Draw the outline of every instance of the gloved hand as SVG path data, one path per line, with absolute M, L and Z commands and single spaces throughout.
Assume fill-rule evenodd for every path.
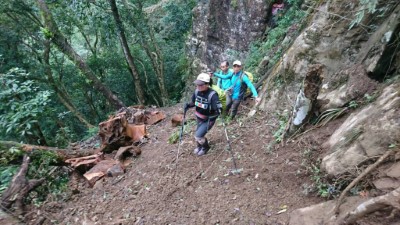
M 186 113 L 190 107 L 190 104 L 189 103 L 185 103 L 184 106 L 184 113 Z
M 218 108 L 218 115 L 221 115 L 222 113 L 222 108 Z

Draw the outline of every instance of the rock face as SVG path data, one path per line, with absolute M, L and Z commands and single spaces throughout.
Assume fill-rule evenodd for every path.
M 270 0 L 247 0 L 241 1 L 219 0 L 200 1 L 200 2 L 193 11 L 193 27 L 191 35 L 187 44 L 190 57 L 197 59 L 206 64 L 216 66 L 223 60 L 229 60 L 231 63 L 235 58 L 242 59 L 251 42 L 260 38 L 264 34 L 267 24 L 267 18 L 269 10 Z
M 400 138 L 400 84 L 398 83 L 386 87 L 380 97 L 374 102 L 360 111 L 349 116 L 344 122 L 333 134 L 325 144 L 330 148 L 332 153 L 323 158 L 321 166 L 329 175 L 336 176 L 354 168 L 364 160 L 374 156 L 378 156 L 385 153 L 390 145 L 397 143 Z
M 318 96 L 319 106 L 319 110 L 322 112 L 329 109 L 341 107 L 350 102 L 351 100 L 363 98 L 365 94 L 371 95 L 377 86 L 377 82 L 369 78 L 365 69 L 363 65 L 357 64 L 336 73 L 333 76 L 329 81 L 325 82 L 325 86 L 321 89 L 322 93 Z

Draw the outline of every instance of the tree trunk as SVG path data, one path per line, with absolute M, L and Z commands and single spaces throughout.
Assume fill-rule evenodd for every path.
M 140 80 L 138 72 L 136 67 L 134 63 L 133 57 L 130 51 L 126 38 L 125 33 L 121 19 L 116 4 L 115 0 L 109 0 L 109 4 L 110 4 L 114 19 L 116 23 L 118 34 L 124 53 L 127 62 L 134 81 L 136 94 L 137 94 L 139 104 L 144 104 L 144 93 L 142 88 L 140 84 Z
M 59 99 L 63 105 L 75 115 L 78 119 L 80 121 L 88 128 L 90 128 L 95 127 L 87 121 L 84 117 L 76 108 L 70 100 L 67 94 L 60 88 L 58 86 L 53 78 L 52 73 L 50 66 L 49 60 L 50 48 L 50 42 L 46 40 L 45 43 L 45 50 L 43 56 L 44 59 L 45 73 L 50 84 L 53 89 L 56 93 Z
M 16 208 L 17 215 L 23 215 L 24 211 L 23 207 L 24 205 L 23 201 L 30 191 L 38 186 L 46 180 L 43 178 L 36 180 L 27 180 L 26 176 L 30 159 L 26 154 L 23 159 L 22 165 L 19 171 L 13 178 L 8 188 L 4 192 L 0 200 L 0 204 L 2 208 L 9 209 L 15 204 Z
M 37 0 L 38 5 L 43 17 L 46 27 L 51 34 L 51 40 L 69 59 L 75 63 L 75 64 L 87 78 L 91 80 L 95 89 L 101 92 L 111 104 L 115 106 L 116 110 L 124 106 L 123 102 L 119 100 L 117 96 L 112 93 L 110 89 L 109 89 L 103 84 L 101 82 L 96 76 L 83 59 L 81 58 L 67 41 L 67 40 L 59 30 L 56 23 L 53 18 L 51 13 L 48 8 L 44 0 Z
M 0 139 L 0 152 L 7 150 L 12 147 L 15 147 L 23 151 L 28 152 L 35 150 L 53 151 L 54 152 L 59 156 L 62 161 L 67 159 L 81 157 L 87 156 L 95 154 L 101 150 L 97 149 L 79 149 L 81 148 L 75 149 L 60 149 L 53 147 L 24 144 L 19 143 L 11 141 L 1 141 Z
M 138 14 L 140 14 L 145 25 L 145 26 L 138 25 L 133 17 L 128 12 L 129 20 L 139 33 L 141 37 L 140 41 L 147 55 L 150 59 L 153 69 L 156 75 L 158 85 L 160 89 L 160 92 L 163 105 L 165 105 L 168 98 L 168 94 L 167 90 L 165 86 L 164 61 L 162 52 L 159 47 L 155 39 L 152 29 L 149 25 L 148 21 L 143 13 L 142 4 L 138 2 L 139 6 L 138 7 Z M 130 9 L 131 13 L 133 11 L 127 2 L 123 0 L 123 3 L 125 7 Z M 144 29 L 147 28 L 147 36 Z

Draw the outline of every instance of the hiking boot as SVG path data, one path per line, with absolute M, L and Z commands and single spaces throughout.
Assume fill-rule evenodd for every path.
M 197 153 L 198 156 L 201 156 L 206 154 L 210 148 L 207 138 L 204 144 L 203 144 L 201 148 Z
M 194 150 L 194 154 L 198 154 L 199 150 L 200 151 L 202 147 L 202 145 L 197 142 L 196 141 L 197 145 L 197 146 Z
M 197 155 L 200 156 L 204 155 L 208 152 L 207 151 L 206 152 L 204 148 L 201 148 L 200 151 L 198 151 Z

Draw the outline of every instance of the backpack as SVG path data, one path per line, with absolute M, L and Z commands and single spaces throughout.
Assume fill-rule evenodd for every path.
M 212 85 L 211 88 L 212 89 L 217 93 L 218 93 L 219 98 L 221 105 L 222 103 L 223 110 L 225 110 L 226 102 L 226 96 L 224 90 L 223 90 L 216 85 Z
M 242 87 L 241 85 L 241 89 L 242 89 L 241 91 L 245 92 L 245 96 L 246 95 L 250 94 L 251 90 L 248 88 L 246 83 L 243 83 L 243 75 L 247 75 L 247 76 L 252 83 L 254 78 L 253 75 L 253 74 L 247 71 L 244 71 L 241 75 L 240 79 Z

